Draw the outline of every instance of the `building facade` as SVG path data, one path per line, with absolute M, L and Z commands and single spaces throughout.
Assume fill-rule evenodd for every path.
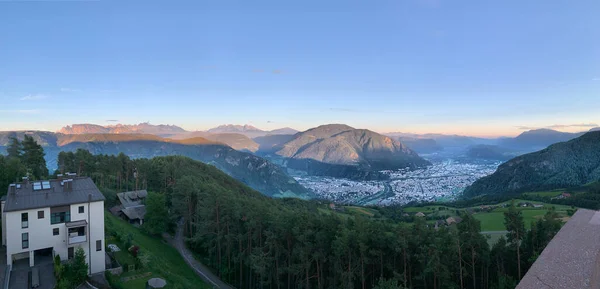
M 68 175 L 67 178 L 38 182 L 30 182 L 25 179 L 22 183 L 9 185 L 7 196 L 1 201 L 2 217 L 2 244 L 6 246 L 7 258 L 7 264 L 11 264 L 16 260 L 29 258 L 29 265 L 34 267 L 37 258 L 50 255 L 54 256 L 58 255 L 63 260 L 67 260 L 73 257 L 77 248 L 82 248 L 85 253 L 89 269 L 89 275 L 105 271 L 104 206 L 104 197 L 90 178 Z

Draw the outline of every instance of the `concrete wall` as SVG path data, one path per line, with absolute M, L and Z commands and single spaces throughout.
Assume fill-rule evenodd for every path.
M 86 220 L 88 224 L 87 232 L 88 238 L 87 242 L 71 245 L 69 246 L 67 242 L 67 229 L 64 223 L 50 225 L 51 216 L 49 207 L 15 212 L 8 212 L 4 214 L 3 223 L 6 222 L 5 228 L 6 234 L 7 260 L 7 264 L 12 264 L 13 254 L 32 252 L 36 250 L 52 247 L 55 253 L 59 255 L 62 260 L 68 259 L 68 247 L 80 247 L 85 251 L 87 262 L 91 258 L 91 274 L 105 271 L 104 238 L 104 214 L 103 201 L 90 203 L 88 208 L 88 203 L 74 204 L 70 205 L 71 217 L 71 221 Z M 28 212 L 29 227 L 27 228 L 21 228 L 21 213 Z M 29 248 L 23 250 L 21 239 L 24 232 L 29 233 Z M 101 251 L 96 251 L 96 240 L 101 240 L 102 244 Z M 44 219 L 38 219 L 38 211 L 44 210 Z M 79 206 L 85 206 L 84 213 L 80 214 L 78 210 Z M 59 229 L 59 234 L 54 237 L 53 232 L 54 227 Z M 91 220 L 88 220 L 88 212 L 89 212 Z M 32 260 L 30 260 L 30 265 L 33 265 Z

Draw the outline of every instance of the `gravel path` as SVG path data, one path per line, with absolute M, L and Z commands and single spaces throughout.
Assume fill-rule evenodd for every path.
M 183 234 L 183 229 L 182 220 L 178 224 L 177 232 L 172 244 L 178 251 L 192 269 L 208 284 L 216 288 L 229 289 L 234 288 L 222 281 L 215 275 L 205 266 L 195 259 L 193 255 L 187 248 L 185 245 Z

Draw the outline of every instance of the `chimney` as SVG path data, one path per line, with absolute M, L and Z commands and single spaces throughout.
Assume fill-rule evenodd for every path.
M 71 192 L 72 190 L 72 181 L 74 180 L 70 179 L 69 179 L 64 181 L 64 192 Z
M 9 187 L 9 193 L 14 194 L 16 193 L 16 184 L 10 184 Z
M 57 174 L 57 179 L 58 181 L 62 181 L 63 179 L 63 174 Z
M 22 181 L 24 186 L 27 187 L 28 187 L 29 182 L 29 178 L 27 177 L 22 177 Z

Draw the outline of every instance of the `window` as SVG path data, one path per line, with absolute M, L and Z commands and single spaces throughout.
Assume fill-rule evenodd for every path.
M 53 231 L 53 236 L 59 235 L 59 228 L 54 228 Z
M 43 219 L 44 217 L 44 211 L 42 210 L 40 211 L 38 211 L 38 219 Z
M 81 236 L 86 236 L 85 229 L 85 227 L 78 227 L 74 228 L 68 228 L 68 234 L 70 237 Z
M 70 207 L 68 206 L 64 206 L 60 207 L 53 207 L 50 209 L 51 215 L 51 224 L 57 224 L 61 223 L 70 222 L 71 221 L 70 216 Z
M 96 243 L 96 251 L 101 251 L 102 249 L 102 242 L 101 240 L 97 240 Z
M 84 213 L 84 206 L 79 206 L 78 211 L 80 214 L 83 213 Z
M 61 212 L 57 213 L 52 213 L 51 216 L 51 224 L 56 224 L 61 223 L 70 222 L 70 212 Z
M 29 246 L 28 233 L 22 233 L 22 248 L 25 249 L 29 248 Z
M 22 216 L 22 228 L 28 228 L 28 213 L 23 213 L 21 214 Z
M 74 256 L 74 247 L 69 247 L 68 250 L 68 259 L 72 259 Z

